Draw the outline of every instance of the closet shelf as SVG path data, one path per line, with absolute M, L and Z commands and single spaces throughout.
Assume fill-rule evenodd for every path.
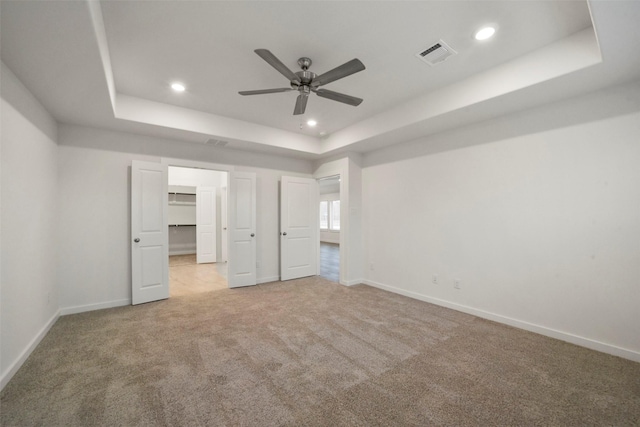
M 169 205 L 186 206 L 196 206 L 196 202 L 175 201 L 169 201 Z
M 191 226 L 195 227 L 197 225 L 195 224 L 169 224 L 169 227 L 193 227 Z

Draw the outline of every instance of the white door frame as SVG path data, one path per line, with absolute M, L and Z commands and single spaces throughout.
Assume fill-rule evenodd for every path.
M 348 256 L 348 217 L 348 213 L 349 201 L 347 188 L 348 182 L 348 169 L 343 170 L 340 166 L 333 168 L 327 168 L 314 174 L 313 178 L 317 180 L 336 176 L 340 176 L 340 219 L 341 225 L 339 242 L 340 248 L 340 254 L 339 283 L 343 285 L 348 285 L 346 277 L 347 262 Z M 318 251 L 318 268 L 320 268 L 320 255 Z M 318 233 L 318 240 L 320 239 Z
M 228 263 L 228 188 L 229 182 L 226 187 L 222 187 L 220 197 L 221 201 L 220 205 L 221 209 L 221 219 L 220 217 L 221 225 L 221 262 Z
M 181 159 L 169 158 L 161 158 L 161 164 L 167 167 L 179 167 L 201 169 L 210 170 L 220 172 L 227 172 L 227 187 L 229 187 L 229 182 L 231 175 L 235 168 L 230 165 L 211 163 Z M 231 256 L 227 246 L 227 251 L 228 257 L 232 257 Z M 227 205 L 227 218 L 229 217 L 228 204 Z

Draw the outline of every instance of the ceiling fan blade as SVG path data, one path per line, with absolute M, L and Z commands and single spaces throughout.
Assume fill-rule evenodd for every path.
M 296 89 L 288 88 L 277 88 L 275 89 L 254 90 L 250 91 L 239 91 L 238 93 L 241 95 L 253 95 L 266 94 L 275 93 L 286 92 L 291 91 Z
M 291 81 L 295 81 L 300 82 L 299 77 L 285 65 L 274 55 L 270 51 L 266 49 L 256 49 L 254 52 L 260 56 L 264 60 L 288 79 Z
M 299 115 L 304 114 L 305 111 L 308 98 L 308 94 L 306 93 L 301 93 L 298 97 L 296 101 L 296 105 L 295 106 L 293 115 Z
M 311 85 L 315 87 L 321 86 L 356 73 L 365 69 L 364 65 L 361 61 L 356 58 L 350 61 L 316 77 L 313 79 Z
M 344 94 L 324 89 L 318 89 L 314 91 L 318 96 L 336 101 L 350 105 L 355 106 L 361 105 L 359 104 L 363 102 L 363 99 Z

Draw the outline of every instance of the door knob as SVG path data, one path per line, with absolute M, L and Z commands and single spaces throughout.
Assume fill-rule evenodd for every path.
M 250 236 L 253 237 L 256 235 L 253 233 L 252 232 Z
M 135 238 L 134 241 L 135 242 L 137 243 L 141 241 L 140 240 L 139 238 Z
M 285 236 L 287 235 L 287 232 L 285 232 L 281 233 Z

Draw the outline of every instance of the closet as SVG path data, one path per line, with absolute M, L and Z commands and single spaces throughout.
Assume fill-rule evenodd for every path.
M 196 186 L 168 185 L 168 214 L 169 236 L 169 255 L 183 255 L 196 254 L 196 245 L 197 239 L 196 230 Z
M 168 185 L 169 194 L 168 221 L 170 227 L 174 226 L 176 227 L 183 226 L 196 227 L 196 187 L 172 185 Z
M 222 240 L 226 235 L 226 224 L 222 225 L 220 219 L 221 196 L 226 198 L 226 191 L 227 173 L 210 170 L 169 166 L 168 193 L 169 255 L 197 255 L 197 263 L 204 263 L 225 261 L 224 256 L 221 252 Z

